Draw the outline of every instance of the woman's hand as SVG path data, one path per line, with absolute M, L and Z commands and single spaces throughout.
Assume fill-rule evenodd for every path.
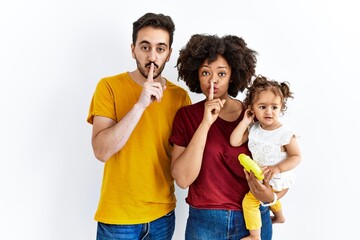
M 224 104 L 226 100 L 222 100 L 219 98 L 214 99 L 214 82 L 210 80 L 209 94 L 205 103 L 204 115 L 203 119 L 203 123 L 205 123 L 209 126 L 213 125 L 212 124 L 217 118 L 218 117 L 221 110 L 224 106 Z
M 262 181 L 259 181 L 252 172 L 249 173 L 245 170 L 244 169 L 245 174 L 251 193 L 260 201 L 265 203 L 266 202 L 271 202 L 275 199 L 274 198 L 273 190 L 269 183 L 269 178 L 264 177 L 266 178 Z M 278 199 L 280 199 L 287 191 L 287 189 L 279 193 L 278 194 Z
M 203 122 L 205 122 L 210 125 L 212 125 L 212 124 L 217 118 L 218 117 L 221 110 L 224 106 L 226 99 L 222 100 L 218 98 L 216 99 L 210 100 L 205 102 L 205 105 Z

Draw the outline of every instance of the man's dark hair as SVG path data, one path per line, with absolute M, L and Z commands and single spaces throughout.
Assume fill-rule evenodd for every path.
M 175 29 L 175 25 L 173 21 L 170 16 L 167 16 L 163 14 L 147 13 L 146 14 L 139 18 L 137 21 L 133 22 L 133 26 L 132 41 L 134 45 L 135 45 L 137 38 L 138 32 L 141 28 L 149 26 L 156 28 L 162 29 L 168 32 L 169 34 L 169 41 L 170 47 L 169 45 L 170 48 L 173 42 L 173 37 Z

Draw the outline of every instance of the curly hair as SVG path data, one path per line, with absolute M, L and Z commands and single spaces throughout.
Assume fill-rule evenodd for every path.
M 232 35 L 226 35 L 222 37 L 218 37 L 217 35 L 195 34 L 190 39 L 188 43 L 180 51 L 176 66 L 178 73 L 178 80 L 180 79 L 184 80 L 190 91 L 197 93 L 202 93 L 200 86 L 198 71 L 200 67 L 206 59 L 210 63 L 216 61 L 218 55 L 224 57 L 230 66 L 232 72 L 228 90 L 228 94 L 233 97 L 237 96 L 239 92 L 243 92 L 249 84 L 253 75 L 254 77 L 257 59 L 256 58 L 257 52 L 248 48 L 246 43 L 242 38 Z
M 171 48 L 171 46 L 173 42 L 173 37 L 175 29 L 175 25 L 171 17 L 163 14 L 147 13 L 146 13 L 136 21 L 133 24 L 132 41 L 135 46 L 135 44 L 137 39 L 138 33 L 139 30 L 144 27 L 150 26 L 154 28 L 157 28 L 162 29 L 168 32 L 169 34 L 169 44 Z
M 282 109 L 280 110 L 285 111 L 287 108 L 286 104 L 288 99 L 289 98 L 293 98 L 293 94 L 290 90 L 290 84 L 287 82 L 278 82 L 274 80 L 270 80 L 266 77 L 261 75 L 257 75 L 259 76 L 256 76 L 251 85 L 247 89 L 246 96 L 243 102 L 246 107 L 252 106 L 257 99 L 258 99 L 260 92 L 268 90 L 271 90 L 275 95 L 280 97 L 281 99 L 282 105 Z

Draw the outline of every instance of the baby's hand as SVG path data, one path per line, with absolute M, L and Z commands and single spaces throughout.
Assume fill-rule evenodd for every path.
M 248 125 L 249 125 L 254 121 L 254 117 L 255 117 L 253 112 L 249 109 L 246 109 L 244 114 L 243 121 Z
M 266 177 L 266 179 L 270 179 L 277 174 L 281 172 L 279 167 L 275 165 L 276 166 L 270 166 L 262 168 L 262 170 L 264 174 Z

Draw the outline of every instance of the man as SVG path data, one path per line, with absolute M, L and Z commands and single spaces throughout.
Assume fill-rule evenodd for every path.
M 171 160 L 171 147 L 168 141 L 171 131 L 173 119 L 178 109 L 191 103 L 188 93 L 183 89 L 170 82 L 161 75 L 166 63 L 170 59 L 175 26 L 171 18 L 162 14 L 147 13 L 134 22 L 131 47 L 132 55 L 136 62 L 138 68 L 131 72 L 124 72 L 118 75 L 101 79 L 96 88 L 90 107 L 87 121 L 93 125 L 92 144 L 96 158 L 105 163 L 100 199 L 95 218 L 98 222 L 97 235 L 97 240 L 112 239 L 171 239 L 173 235 L 175 226 L 175 217 L 174 212 L 176 201 L 174 190 L 174 182 L 170 172 Z

